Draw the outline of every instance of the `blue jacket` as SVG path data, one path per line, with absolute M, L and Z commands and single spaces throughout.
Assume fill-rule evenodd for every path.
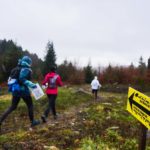
M 20 89 L 16 91 L 12 91 L 12 95 L 17 96 L 28 96 L 30 95 L 30 91 L 29 88 L 33 88 L 37 86 L 29 80 L 31 80 L 32 69 L 31 71 L 31 67 L 32 61 L 30 58 L 31 57 L 25 56 L 21 59 L 19 66 L 20 64 L 21 69 L 19 75 L 19 81 L 16 82 L 19 82 L 15 85 L 19 84 Z

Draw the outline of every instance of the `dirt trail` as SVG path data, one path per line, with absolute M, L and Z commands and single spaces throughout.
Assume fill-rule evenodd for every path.
M 57 125 L 57 128 L 72 128 L 72 127 L 74 128 L 78 123 L 79 114 L 83 112 L 82 111 L 86 108 L 88 108 L 88 107 L 97 103 L 100 103 L 103 98 L 101 97 L 100 99 L 99 97 L 97 101 L 95 101 L 92 99 L 89 101 L 85 103 L 83 103 L 78 106 L 73 106 L 65 111 L 58 115 L 58 119 L 56 120 L 55 120 L 51 117 L 50 117 L 48 122 L 46 124 L 49 126 L 53 126 Z
M 65 111 L 63 112 L 61 113 L 63 114 L 58 114 L 58 116 L 57 120 L 55 120 L 51 117 L 50 117 L 48 122 L 45 124 L 52 125 L 56 124 L 60 126 L 65 126 L 65 127 L 69 126 L 70 128 L 70 125 L 74 125 L 76 122 L 77 117 L 78 119 L 78 114 L 82 112 L 84 109 L 85 108 L 95 103 L 93 102 L 95 101 L 91 100 L 85 103 L 83 103 L 78 106 L 73 106 Z M 98 100 L 97 103 L 99 102 Z
M 31 128 L 30 129 L 29 124 L 24 123 L 24 125 L 20 128 L 22 128 L 28 131 L 29 128 L 29 131 L 36 130 L 36 128 L 39 129 L 37 128 L 54 127 L 56 129 L 70 128 L 70 129 L 75 127 L 76 123 L 77 125 L 78 123 L 77 119 L 79 118 L 79 114 L 82 113 L 82 112 L 84 109 L 85 108 L 96 103 L 98 103 L 104 98 L 100 97 L 102 98 L 98 98 L 98 100 L 96 102 L 92 99 L 89 101 L 82 103 L 81 104 L 77 106 L 73 106 L 66 110 L 61 112 L 62 113 L 58 114 L 58 117 L 55 121 L 52 116 L 51 114 L 48 118 L 48 119 L 47 123 L 42 123 L 42 120 L 40 125 L 40 127 Z M 5 124 L 1 127 L 5 127 L 3 128 L 2 129 L 1 134 L 5 134 L 11 132 L 15 132 L 19 129 L 17 128 L 8 127 L 7 124 L 3 123 Z

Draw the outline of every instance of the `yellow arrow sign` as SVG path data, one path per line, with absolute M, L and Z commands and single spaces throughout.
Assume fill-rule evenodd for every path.
M 130 87 L 129 88 L 128 95 L 127 106 L 127 110 L 136 118 L 149 129 L 150 129 L 150 98 L 142 93 Z

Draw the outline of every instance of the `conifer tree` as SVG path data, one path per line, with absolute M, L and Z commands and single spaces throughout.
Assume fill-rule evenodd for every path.
M 147 69 L 150 70 L 150 57 L 148 60 L 148 64 Z
M 56 54 L 54 49 L 53 42 L 48 41 L 46 48 L 46 53 L 47 51 L 44 61 L 44 65 L 43 69 L 44 67 L 43 73 L 45 74 L 49 72 L 51 67 L 57 66 L 56 65 Z
M 140 75 L 142 75 L 143 76 L 146 72 L 146 65 L 144 61 L 143 63 L 143 57 L 141 56 L 139 60 L 139 66 L 138 67 Z
M 92 67 L 90 64 L 90 63 L 84 68 L 85 76 L 85 82 L 87 83 L 91 83 L 92 80 L 94 76 L 93 74 Z
M 148 59 L 147 72 L 147 83 L 150 83 L 150 58 Z

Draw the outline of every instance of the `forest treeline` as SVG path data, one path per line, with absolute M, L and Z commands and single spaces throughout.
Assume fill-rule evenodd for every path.
M 139 59 L 138 66 L 134 66 L 132 62 L 130 66 L 112 66 L 110 63 L 107 67 L 103 68 L 99 66 L 99 67 L 95 68 L 88 62 L 87 61 L 87 66 L 83 67 L 79 66 L 79 64 L 73 63 L 70 61 L 66 60 L 65 59 L 63 63 L 58 65 L 56 63 L 57 58 L 53 43 L 49 41 L 46 46 L 45 52 L 46 52 L 44 59 L 44 60 L 40 59 L 37 54 L 33 54 L 31 53 L 27 50 L 23 50 L 23 48 L 22 47 L 17 45 L 13 40 L 9 40 L 3 39 L 5 40 L 0 40 L 0 83 L 2 83 L 7 82 L 11 69 L 15 67 L 18 63 L 18 59 L 25 55 L 27 55 L 31 57 L 33 62 L 32 65 L 33 74 L 32 76 L 34 80 L 38 80 L 41 81 L 46 73 L 50 70 L 50 66 L 55 65 L 57 65 L 57 71 L 61 76 L 63 81 L 72 84 L 79 84 L 90 83 L 94 76 L 97 75 L 101 83 L 103 84 L 107 83 L 112 84 L 116 83 L 119 84 L 127 84 L 142 85 L 142 86 L 146 84 L 149 85 L 150 83 L 150 57 L 145 63 L 143 60 L 142 55 Z

